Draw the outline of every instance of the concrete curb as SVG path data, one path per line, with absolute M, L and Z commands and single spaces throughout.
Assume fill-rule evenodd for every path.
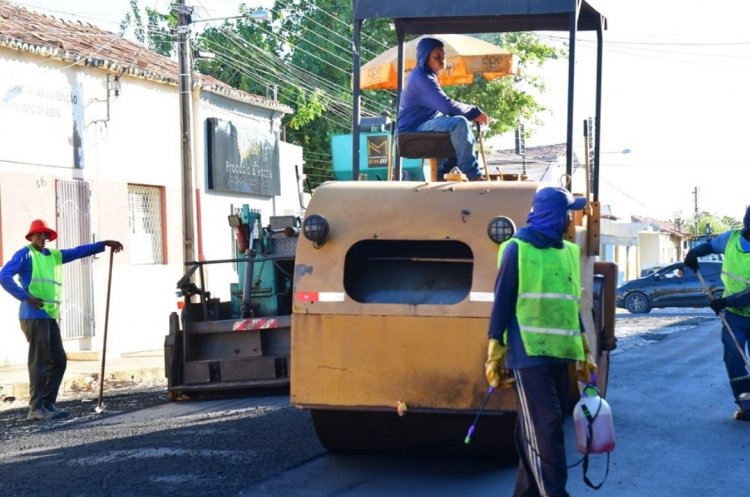
M 126 387 L 136 387 L 142 384 L 152 384 L 165 380 L 163 351 L 158 350 L 130 354 L 107 360 L 105 367 L 104 392 L 110 389 Z M 67 366 L 58 397 L 69 397 L 80 395 L 98 394 L 101 363 L 97 360 L 76 360 L 74 354 L 69 354 Z M 16 365 L 0 368 L 0 402 L 12 397 L 16 400 L 27 400 L 29 396 L 28 370 L 26 365 Z
M 105 378 L 104 389 L 121 387 L 128 386 L 136 386 L 142 383 L 165 379 L 164 369 L 157 367 L 122 371 L 105 372 Z M 87 374 L 65 375 L 59 393 L 59 397 L 93 393 L 98 393 L 99 385 L 99 370 Z M 29 396 L 29 383 L 27 381 L 0 385 L 0 400 L 9 397 L 13 397 L 17 400 L 27 400 Z

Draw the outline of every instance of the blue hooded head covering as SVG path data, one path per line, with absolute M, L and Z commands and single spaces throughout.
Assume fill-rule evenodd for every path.
M 546 187 L 537 191 L 534 197 L 531 210 L 527 218 L 527 226 L 519 230 L 518 237 L 531 242 L 538 246 L 562 246 L 562 238 L 567 228 L 569 220 L 568 215 L 568 210 L 581 210 L 588 204 L 584 197 L 574 197 L 567 189 L 560 187 Z
M 428 73 L 433 73 L 429 66 L 429 56 L 433 49 L 444 46 L 443 42 L 435 38 L 425 37 L 418 42 L 417 49 L 417 67 Z
M 746 210 L 746 212 L 743 219 L 743 233 L 747 233 L 750 229 L 750 206 L 748 206 Z

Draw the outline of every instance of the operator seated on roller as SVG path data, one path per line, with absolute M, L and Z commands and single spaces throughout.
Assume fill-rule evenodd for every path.
M 741 395 L 750 396 L 750 371 L 745 367 L 750 346 L 750 207 L 748 207 L 743 220 L 743 228 L 729 230 L 710 240 L 696 246 L 687 253 L 684 262 L 685 266 L 697 272 L 699 269 L 698 258 L 711 254 L 724 254 L 721 276 L 725 288 L 723 297 L 711 299 L 710 307 L 717 315 L 724 311 L 724 318 L 721 338 L 724 350 L 724 362 L 735 401 L 738 406 L 733 416 L 735 420 L 750 421 L 750 409 L 741 402 Z M 730 332 L 737 340 L 739 347 L 735 344 Z
M 417 65 L 408 77 L 407 84 L 400 101 L 398 124 L 398 132 L 446 132 L 450 134 L 452 144 L 456 155 L 455 159 L 447 157 L 438 172 L 438 178 L 442 179 L 444 174 L 456 166 L 466 175 L 469 181 L 486 180 L 480 171 L 476 156 L 474 152 L 475 138 L 472 132 L 470 122 L 474 122 L 484 125 L 489 125 L 489 117 L 478 107 L 455 101 L 449 98 L 442 89 L 438 80 L 438 73 L 445 68 L 445 55 L 443 42 L 433 38 L 424 38 L 419 41 L 417 48 Z
M 514 383 L 519 400 L 516 433 L 519 467 L 513 497 L 534 496 L 566 497 L 567 469 L 563 427 L 564 413 L 569 387 L 569 364 L 574 361 L 578 363 L 577 378 L 588 385 L 593 381 L 592 374 L 596 369 L 580 319 L 581 277 L 579 247 L 563 239 L 571 219 L 570 210 L 582 210 L 586 205 L 586 198 L 574 198 L 566 189 L 559 187 L 545 187 L 536 192 L 526 225 L 499 247 L 499 269 L 495 286 L 495 295 L 489 326 L 489 342 L 485 371 L 490 387 L 508 388 Z

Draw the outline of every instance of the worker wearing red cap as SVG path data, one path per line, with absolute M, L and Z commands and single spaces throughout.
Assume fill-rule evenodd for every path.
M 0 271 L 0 285 L 21 302 L 19 314 L 21 327 L 29 344 L 28 364 L 30 385 L 29 420 L 47 420 L 68 415 L 68 413 L 56 407 L 55 403 L 66 367 L 67 361 L 57 320 L 59 313 L 61 290 L 61 266 L 66 263 L 102 252 L 109 246 L 116 253 L 124 249 L 119 241 L 109 240 L 83 245 L 70 249 L 59 250 L 45 247 L 47 241 L 54 241 L 58 234 L 39 219 L 32 222 L 26 238 L 31 243 L 17 251 Z M 14 280 L 16 275 L 21 285 Z

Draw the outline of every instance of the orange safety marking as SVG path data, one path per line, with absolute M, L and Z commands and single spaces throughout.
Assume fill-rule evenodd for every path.
M 298 301 L 312 303 L 319 301 L 319 292 L 296 292 L 296 300 Z
M 268 318 L 249 318 L 238 321 L 233 324 L 233 331 L 249 331 L 263 329 L 279 328 L 278 322 L 276 318 L 266 319 Z

